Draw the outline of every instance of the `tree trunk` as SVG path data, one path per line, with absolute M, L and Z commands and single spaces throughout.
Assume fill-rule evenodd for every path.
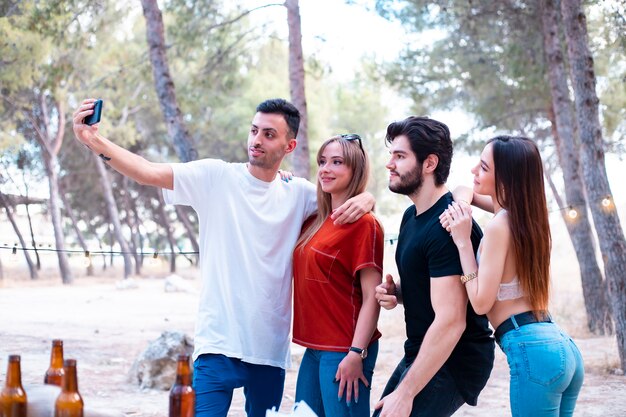
M 26 171 L 24 168 L 24 164 L 18 161 L 18 167 L 22 174 L 22 178 L 25 188 L 25 201 L 24 203 L 29 227 L 29 231 L 31 239 L 31 243 L 34 251 L 36 263 L 37 271 L 41 271 L 41 262 L 38 250 L 37 249 L 31 217 L 29 208 L 30 204 L 29 199 L 29 187 L 28 182 L 26 178 Z
M 608 285 L 622 370 L 626 372 L 626 246 L 622 227 L 616 210 L 606 172 L 603 141 L 599 115 L 599 102 L 595 89 L 596 83 L 593 65 L 593 58 L 589 49 L 586 19 L 580 0 L 561 0 L 561 10 L 564 22 L 571 76 L 575 99 L 578 130 L 581 142 L 581 152 L 583 164 L 583 172 L 588 199 L 604 262 L 605 274 Z M 603 199 L 608 197 L 608 206 L 602 205 Z
M 106 257 L 106 253 L 105 253 L 101 238 L 100 240 L 99 238 L 98 242 L 102 258 L 102 271 L 106 271 L 107 267 Z
M 26 203 L 25 206 L 29 227 L 29 230 L 31 238 L 31 242 L 35 256 L 36 262 L 36 267 L 38 271 L 41 270 L 41 263 L 39 253 L 37 249 L 36 244 L 33 227 L 32 224 L 32 219 L 30 214 L 29 205 L 30 204 Z
M 597 261 L 596 252 L 596 241 L 588 213 L 581 176 L 576 172 L 576 178 L 563 167 L 570 163 L 564 161 L 571 156 L 570 151 L 563 151 L 564 146 L 557 132 L 554 138 L 560 163 L 563 173 L 565 195 L 567 203 L 559 206 L 565 208 L 560 211 L 575 251 L 580 270 L 583 294 L 587 318 L 587 325 L 590 332 L 600 335 L 613 334 L 612 313 L 609 300 L 606 281 L 603 279 L 601 269 Z M 576 207 L 577 217 L 573 220 L 568 216 L 565 207 Z M 579 157 L 576 153 L 574 158 Z
M 186 230 L 188 238 L 189 238 L 193 249 L 199 256 L 199 247 L 198 242 L 195 236 L 196 233 L 188 214 L 189 213 L 188 206 L 184 206 L 174 205 L 177 217 L 181 222 Z M 195 264 L 197 264 L 197 256 Z
M 301 116 L 299 130 L 297 138 L 298 144 L 293 153 L 293 170 L 295 175 L 301 177 L 308 179 L 310 175 L 310 166 L 308 136 L 308 117 L 305 90 L 305 76 L 302 43 L 301 25 L 301 21 L 299 9 L 299 0 L 286 0 L 285 3 L 288 13 L 289 41 L 289 69 L 290 91 L 291 101 L 299 111 Z
M 60 190 L 59 195 L 64 206 L 66 212 L 72 223 L 72 226 L 77 236 L 80 246 L 86 254 L 89 250 L 89 249 L 83 235 L 82 231 L 78 227 L 78 223 L 73 211 L 62 190 Z M 94 276 L 93 262 L 89 262 L 88 266 L 86 268 L 86 276 Z
M 131 232 L 131 239 L 130 241 L 133 247 L 133 254 L 135 261 L 135 275 L 141 275 L 142 258 L 139 252 L 143 251 L 140 228 L 139 229 L 140 222 L 136 205 L 130 194 L 130 190 L 128 186 L 129 178 L 125 176 L 121 176 L 121 182 L 124 193 L 123 198 L 126 214 L 126 222 Z
M 0 203 L 5 210 L 7 217 L 13 228 L 19 241 L 22 248 L 26 248 L 26 243 L 18 227 L 17 223 L 13 217 L 10 207 L 6 199 L 2 193 L 0 193 Z M 38 274 L 36 269 L 27 250 L 23 250 L 24 256 L 26 260 L 29 270 L 31 280 L 38 279 Z
M 53 227 L 60 272 L 63 284 L 72 284 L 73 279 L 65 251 L 61 212 L 60 213 L 58 182 L 58 161 L 57 156 L 62 144 L 65 130 L 65 110 L 62 101 L 54 99 L 53 103 L 55 107 L 57 115 L 56 123 L 52 123 L 49 116 L 47 98 L 42 94 L 35 94 L 34 98 L 40 102 L 33 104 L 33 108 L 25 112 L 31 123 L 33 130 L 37 133 L 33 136 L 41 148 L 41 153 L 49 185 L 49 210 Z M 55 124 L 57 131 L 53 137 L 50 133 L 50 129 Z
M 108 227 L 109 235 L 109 265 L 114 268 L 114 248 L 115 238 L 114 227 L 111 223 L 109 218 L 109 229 Z
M 170 263 L 170 272 L 175 274 L 176 270 L 176 259 L 177 247 L 171 230 L 170 223 L 168 216 L 165 210 L 165 203 L 162 194 L 159 190 L 155 190 L 155 197 L 157 203 L 155 209 L 158 214 L 159 222 L 164 229 L 166 233 L 166 237 L 169 245 L 171 254 Z
M 124 218 L 124 222 L 131 234 L 130 238 L 127 242 L 129 246 L 129 250 L 131 255 L 134 260 L 135 271 L 135 275 L 141 275 L 141 260 L 138 253 L 139 249 L 137 241 L 138 240 L 135 231 L 134 227 L 130 219 L 129 212 L 125 209 L 127 214 Z
M 106 204 L 110 222 L 113 226 L 115 237 L 120 246 L 124 262 L 124 279 L 127 279 L 132 273 L 132 263 L 129 246 L 124 237 L 120 220 L 119 213 L 113 193 L 112 187 L 103 161 L 99 157 L 92 153 L 91 156 L 95 162 L 103 190 L 103 194 Z
M 174 82 L 171 76 L 167 59 L 164 30 L 162 15 L 156 0 L 141 0 L 144 15 L 146 22 L 147 41 L 149 46 L 149 51 L 156 91 L 169 135 L 172 139 L 177 153 L 182 163 L 197 159 L 198 155 L 197 151 L 183 121 L 182 113 L 177 102 Z
M 48 155 L 44 153 L 46 160 L 46 169 L 48 177 L 50 198 L 49 199 L 49 208 L 54 234 L 58 260 L 63 284 L 70 284 L 74 281 L 69 265 L 68 258 L 65 252 L 64 239 L 64 235 L 60 205 L 60 199 L 59 195 L 57 170 L 58 161 L 56 155 Z
M 571 220 L 562 209 L 561 213 L 575 250 L 580 269 L 584 301 L 587 315 L 587 324 L 590 331 L 596 334 L 612 334 L 612 324 L 606 285 L 596 259 L 593 232 L 589 219 L 583 181 L 581 176 L 577 141 L 574 130 L 575 122 L 567 82 L 567 74 L 559 36 L 559 21 L 556 0 L 542 0 L 541 7 L 542 27 L 545 51 L 548 64 L 548 76 L 552 100 L 548 113 L 554 127 L 553 132 L 559 162 L 563 175 L 566 205 L 577 208 L 578 216 Z

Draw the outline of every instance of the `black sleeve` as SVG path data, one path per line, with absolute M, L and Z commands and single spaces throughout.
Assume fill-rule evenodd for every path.
M 428 266 L 430 277 L 434 278 L 455 275 L 462 275 L 463 271 L 461 265 L 458 249 L 448 232 L 438 223 L 431 225 L 428 235 L 428 240 L 425 245 L 426 251 L 426 258 L 428 261 Z

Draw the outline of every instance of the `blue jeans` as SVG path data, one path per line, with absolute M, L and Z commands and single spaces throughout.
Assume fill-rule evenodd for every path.
M 418 394 L 413 400 L 413 404 L 410 417 L 448 417 L 454 414 L 465 402 L 464 398 L 459 390 L 447 364 L 444 364 L 442 368 L 438 371 L 423 389 Z M 407 363 L 404 357 L 395 369 L 386 386 L 381 397 L 382 398 L 392 393 L 404 378 L 412 365 Z M 378 417 L 382 409 L 378 409 L 373 413 L 373 417 Z
M 577 347 L 570 337 L 561 330 L 555 323 L 534 323 L 513 329 L 503 335 L 499 343 L 506 356 L 510 369 L 510 394 L 511 412 L 514 417 L 530 416 L 535 417 L 557 417 L 572 416 L 584 377 L 583 359 Z
M 359 396 L 357 402 L 353 392 L 351 403 L 347 403 L 345 389 L 340 400 L 339 397 L 339 382 L 335 382 L 335 377 L 339 364 L 346 356 L 347 352 L 324 351 L 307 348 L 299 368 L 296 387 L 295 402 L 304 400 L 319 417 L 340 417 L 344 416 L 355 417 L 370 417 L 370 389 L 359 380 Z M 368 346 L 368 355 L 363 361 L 363 373 L 371 385 L 374 368 L 378 352 L 378 340 Z
M 194 361 L 193 386 L 196 392 L 196 417 L 226 417 L 232 400 L 233 389 L 243 387 L 246 400 L 245 409 L 248 417 L 265 417 L 267 410 L 273 407 L 279 408 L 284 388 L 285 370 L 281 368 L 265 365 L 257 365 L 244 362 L 239 359 L 230 358 L 220 354 L 202 354 Z

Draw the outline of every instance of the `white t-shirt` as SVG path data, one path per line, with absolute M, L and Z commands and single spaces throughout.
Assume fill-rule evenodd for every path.
M 163 190 L 164 200 L 169 204 L 189 205 L 195 209 L 199 216 L 200 257 L 202 284 L 195 335 L 194 361 L 200 354 L 215 353 L 252 363 L 286 368 L 290 366 L 289 335 L 291 321 L 292 253 L 304 220 L 317 210 L 315 185 L 298 177 L 287 183 L 278 177 L 269 183 L 252 176 L 244 163 L 229 163 L 219 160 L 205 159 L 187 163 L 171 164 L 174 175 L 174 190 Z

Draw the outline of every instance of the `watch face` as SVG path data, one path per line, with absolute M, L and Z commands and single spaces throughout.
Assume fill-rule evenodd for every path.
M 365 359 L 367 357 L 368 353 L 367 349 L 365 349 L 367 348 L 363 349 L 360 355 L 362 359 Z

